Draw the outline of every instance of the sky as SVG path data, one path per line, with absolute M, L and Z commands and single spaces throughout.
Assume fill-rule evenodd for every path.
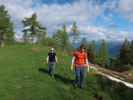
M 82 37 L 84 37 L 88 40 L 94 40 L 105 39 L 109 41 L 123 41 L 126 36 L 129 40 L 133 40 L 133 27 L 132 29 L 133 23 L 133 0 L 0 0 L 0 5 L 5 5 L 6 9 L 8 10 L 14 25 L 15 30 L 16 34 L 16 37 L 19 38 L 23 35 L 22 30 L 23 29 L 22 20 L 26 17 L 30 17 L 33 13 L 37 13 L 38 19 L 38 20 L 43 26 L 47 28 L 49 36 L 53 34 L 54 34 L 57 29 L 61 28 L 62 24 L 66 24 L 69 33 L 73 22 L 76 21 Z

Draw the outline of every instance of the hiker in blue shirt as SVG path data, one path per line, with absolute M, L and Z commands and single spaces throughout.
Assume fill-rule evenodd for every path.
M 51 48 L 48 54 L 47 59 L 48 67 L 48 71 L 50 76 L 54 77 L 55 71 L 55 66 L 57 62 L 57 58 L 56 53 L 54 48 Z

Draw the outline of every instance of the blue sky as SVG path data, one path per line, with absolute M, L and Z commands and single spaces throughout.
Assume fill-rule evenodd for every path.
M 0 0 L 0 5 L 5 5 L 11 16 L 13 23 L 14 21 L 14 26 L 16 33 L 16 37 L 20 38 L 22 35 L 22 29 L 23 27 L 21 22 L 23 18 L 31 16 L 34 12 L 36 12 L 38 16 L 38 20 L 43 26 L 47 27 L 49 35 L 54 34 L 55 31 L 59 28 L 65 23 L 67 26 L 68 32 L 70 32 L 71 26 L 74 20 L 75 22 L 76 20 L 79 29 L 81 33 L 82 37 L 86 37 L 89 40 L 95 40 L 104 39 L 114 41 L 122 41 L 127 36 L 129 40 L 133 40 L 133 27 L 132 29 L 133 23 L 133 0 L 24 0 Z

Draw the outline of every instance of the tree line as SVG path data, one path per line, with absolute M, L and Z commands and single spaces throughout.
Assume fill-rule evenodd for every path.
M 86 45 L 88 54 L 89 55 L 88 57 L 90 58 L 88 58 L 91 63 L 100 65 L 101 66 L 107 68 L 116 70 L 121 71 L 123 71 L 131 69 L 133 65 L 133 39 L 132 41 L 128 41 L 128 40 L 126 37 L 124 41 L 122 44 L 118 53 L 114 58 L 114 56 L 112 57 L 109 52 L 109 49 L 107 41 L 103 40 L 99 41 L 99 47 L 96 42 L 96 41 L 93 40 L 92 42 L 88 42 L 84 39 L 80 42 L 85 45 Z
M 87 49 L 89 60 L 91 63 L 98 64 L 104 67 L 113 68 L 120 68 L 123 66 L 127 66 L 124 68 L 128 68 L 131 65 L 133 65 L 133 41 L 129 42 L 126 38 L 122 45 L 118 55 L 114 58 L 110 57 L 108 50 L 108 48 L 107 41 L 103 40 L 100 41 L 100 45 L 98 49 L 97 48 L 96 42 L 93 40 L 92 42 L 88 42 L 87 38 L 84 38 L 80 41 L 79 42 L 80 34 L 81 34 L 76 22 L 75 21 L 72 23 L 71 32 L 68 32 L 67 27 L 65 23 L 62 26 L 62 27 L 55 31 L 55 32 L 51 37 L 47 36 L 47 28 L 40 24 L 40 23 L 37 19 L 37 14 L 35 13 L 28 17 L 27 17 L 22 20 L 23 28 L 22 33 L 23 31 L 23 37 L 24 43 L 32 43 L 32 44 L 36 43 L 40 43 L 46 46 L 51 46 L 57 48 L 59 48 L 64 51 L 72 50 L 76 44 L 84 44 L 87 48 Z M 2 47 L 7 43 L 9 42 L 10 43 L 14 41 L 14 35 L 15 35 L 13 23 L 9 14 L 5 7 L 6 6 L 1 5 L 0 8 L 0 46 Z M 117 66 L 119 67 L 116 67 Z

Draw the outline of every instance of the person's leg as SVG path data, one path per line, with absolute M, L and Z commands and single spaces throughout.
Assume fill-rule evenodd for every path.
M 79 87 L 80 83 L 80 68 L 75 68 L 75 85 L 78 85 Z
M 55 63 L 52 63 L 51 70 L 51 75 L 54 76 L 55 72 Z
M 85 82 L 86 78 L 87 70 L 86 68 L 81 68 L 80 75 L 80 87 L 83 88 L 85 87 Z
M 52 69 L 52 65 L 49 61 L 48 66 L 48 72 L 51 76 Z

